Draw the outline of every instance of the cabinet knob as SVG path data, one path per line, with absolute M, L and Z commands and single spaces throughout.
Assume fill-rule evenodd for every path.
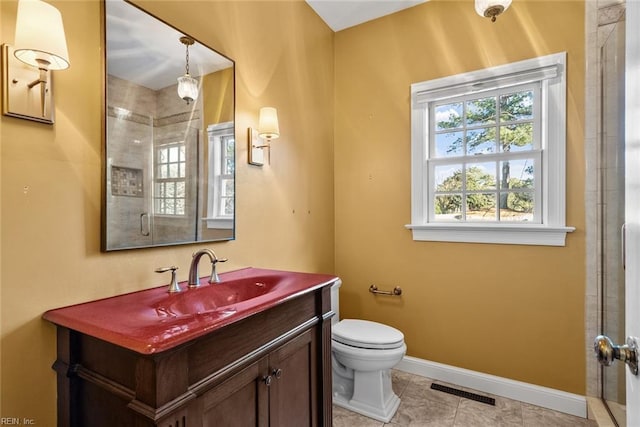
M 275 376 L 276 379 L 280 379 L 282 375 L 282 370 L 278 368 L 279 369 L 275 369 L 272 371 L 272 375 Z
M 271 375 L 269 375 L 264 377 L 263 378 L 262 380 L 266 385 L 268 388 L 271 384 L 273 379 Z

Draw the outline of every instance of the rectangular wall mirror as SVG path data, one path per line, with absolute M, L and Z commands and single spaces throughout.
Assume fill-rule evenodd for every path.
M 235 79 L 235 65 L 233 61 L 189 36 L 123 0 L 105 0 L 103 4 L 105 55 L 105 82 L 102 231 L 102 249 L 106 251 L 234 239 L 235 233 Z M 188 77 L 179 86 L 178 82 L 186 73 Z

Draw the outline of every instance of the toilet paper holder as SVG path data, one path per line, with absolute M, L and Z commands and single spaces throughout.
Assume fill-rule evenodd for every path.
M 369 292 L 370 292 L 374 294 L 386 295 L 395 296 L 399 296 L 402 294 L 402 290 L 399 286 L 393 287 L 395 288 L 391 291 L 386 291 L 378 290 L 377 286 L 372 284 L 369 288 Z

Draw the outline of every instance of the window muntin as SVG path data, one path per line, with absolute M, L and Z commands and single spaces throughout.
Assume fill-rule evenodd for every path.
M 161 145 L 156 148 L 155 153 L 154 211 L 156 215 L 179 216 L 184 216 L 186 212 L 186 146 L 184 141 L 179 141 Z

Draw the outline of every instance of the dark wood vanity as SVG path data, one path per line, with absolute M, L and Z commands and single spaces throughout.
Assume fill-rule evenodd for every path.
M 299 291 L 244 318 L 204 332 L 197 337 L 165 350 L 145 354 L 71 328 L 54 315 L 64 309 L 49 311 L 44 317 L 57 325 L 57 359 L 53 366 L 57 373 L 58 407 L 58 425 L 78 427 L 149 426 L 176 427 L 209 426 L 331 426 L 332 419 L 331 402 L 331 280 L 305 291 Z

